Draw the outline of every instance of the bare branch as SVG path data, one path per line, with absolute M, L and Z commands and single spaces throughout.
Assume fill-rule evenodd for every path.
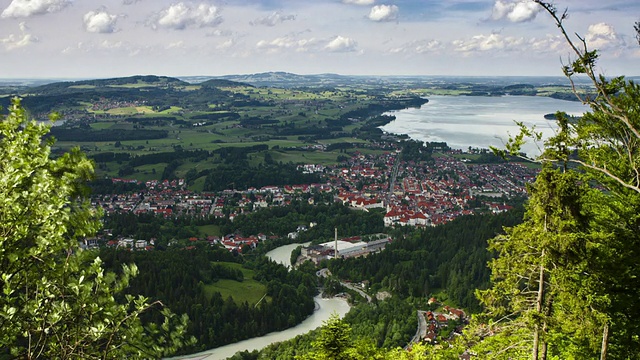
M 615 175 L 605 168 L 589 164 L 581 160 L 575 159 L 571 159 L 570 161 L 581 165 L 592 170 L 599 172 L 609 177 L 624 187 L 634 191 L 640 194 L 640 186 L 630 184 L 626 182 L 622 179 Z

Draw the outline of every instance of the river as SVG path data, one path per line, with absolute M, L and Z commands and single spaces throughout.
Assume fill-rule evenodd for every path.
M 283 265 L 288 268 L 292 267 L 291 266 L 291 252 L 299 246 L 307 246 L 311 243 L 309 242 L 301 244 L 292 244 L 281 246 L 277 248 L 266 253 L 266 256 L 272 260 Z
M 316 304 L 316 308 L 315 312 L 297 326 L 281 331 L 272 333 L 259 337 L 253 338 L 202 352 L 190 355 L 179 357 L 175 359 L 208 360 L 221 360 L 232 356 L 237 352 L 259 350 L 273 343 L 287 340 L 315 329 L 322 325 L 323 322 L 329 319 L 331 315 L 335 313 L 341 318 L 351 309 L 345 300 L 337 298 L 324 299 L 319 295 L 314 298 Z M 265 254 L 275 261 L 287 266 L 290 264 L 290 255 L 292 250 L 299 246 L 305 244 L 292 244 L 279 247 Z
M 388 112 L 387 115 L 394 115 L 397 119 L 380 128 L 388 133 L 405 134 L 416 140 L 434 142 L 446 142 L 451 148 L 466 149 L 470 146 L 476 148 L 486 148 L 494 146 L 503 148 L 510 134 L 515 136 L 519 130 L 514 121 L 522 122 L 528 126 L 536 126 L 537 130 L 542 132 L 545 138 L 553 134 L 556 122 L 544 119 L 543 115 L 563 111 L 571 115 L 580 115 L 590 109 L 578 102 L 559 100 L 547 97 L 525 96 L 506 96 L 496 97 L 474 96 L 429 96 L 429 102 L 421 107 Z M 536 155 L 539 150 L 532 144 L 528 144 L 522 149 L 530 155 Z

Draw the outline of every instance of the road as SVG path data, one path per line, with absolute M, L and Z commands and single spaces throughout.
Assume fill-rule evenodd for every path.
M 395 162 L 392 169 L 390 176 L 390 181 L 389 190 L 387 194 L 387 204 L 389 204 L 392 196 L 394 195 L 394 190 L 395 184 L 401 161 L 401 152 L 399 152 L 396 156 Z
M 420 310 L 417 311 L 418 321 L 418 325 L 416 333 L 409 343 L 405 346 L 405 349 L 409 348 L 412 344 L 417 343 L 418 343 L 423 339 L 426 337 L 427 327 L 427 323 L 425 317 L 425 312 Z

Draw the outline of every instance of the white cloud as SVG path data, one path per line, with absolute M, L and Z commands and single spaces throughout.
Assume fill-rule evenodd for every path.
M 219 10 L 216 6 L 203 3 L 195 7 L 191 5 L 181 2 L 172 5 L 161 11 L 152 18 L 151 25 L 153 29 L 160 27 L 178 30 L 182 30 L 188 27 L 213 27 L 218 25 L 223 21 Z
M 231 31 L 218 29 L 214 29 L 207 33 L 207 36 L 226 37 L 232 36 L 235 34 Z
M 526 43 L 523 37 L 505 37 L 496 33 L 488 35 L 477 35 L 467 40 L 456 40 L 452 42 L 456 51 L 467 53 L 476 52 L 499 51 L 505 51 L 522 50 L 522 45 Z
M 279 24 L 289 20 L 295 20 L 296 16 L 294 15 L 284 15 L 279 12 L 274 12 L 269 15 L 254 20 L 249 23 L 252 25 L 262 25 L 272 27 Z
M 392 21 L 396 20 L 398 15 L 399 9 L 396 5 L 377 5 L 372 8 L 368 16 L 369 19 L 373 21 Z
M 620 38 L 618 36 L 614 29 L 611 25 L 601 22 L 602 23 L 593 24 L 589 26 L 585 39 L 589 47 L 593 49 L 606 49 L 608 48 L 624 46 L 625 42 Z
M 184 41 L 180 40 L 175 42 L 167 44 L 165 47 L 165 49 L 183 48 L 185 47 Z
M 531 0 L 519 0 L 515 1 L 501 0 L 496 0 L 492 12 L 492 17 L 494 20 L 507 19 L 512 22 L 525 22 L 533 20 L 541 9 L 540 6 Z
M 543 38 L 533 38 L 528 41 L 528 45 L 530 50 L 537 54 L 551 53 L 555 53 L 563 55 L 566 55 L 569 49 L 565 40 L 561 35 L 548 35 Z
M 95 41 L 79 42 L 72 46 L 68 46 L 61 51 L 62 54 L 71 57 L 81 54 L 82 56 L 98 54 L 99 57 L 114 56 L 114 55 L 131 57 L 143 54 L 154 54 L 153 50 L 156 49 L 163 52 L 166 51 L 167 45 L 163 45 L 154 47 L 147 44 L 142 45 L 132 43 L 128 41 L 114 41 L 107 39 L 100 41 Z
M 59 11 L 71 4 L 70 0 L 12 0 L 8 7 L 2 12 L 1 17 L 4 18 L 12 18 L 29 17 L 33 15 L 39 15 Z
M 353 39 L 341 36 L 337 36 L 326 45 L 323 49 L 333 52 L 351 52 L 356 50 L 357 46 L 357 42 Z
M 36 42 L 38 42 L 38 38 L 30 34 L 25 33 L 29 29 L 24 22 L 20 22 L 19 26 L 21 33 L 20 35 L 10 34 L 5 38 L 0 38 L 0 42 L 4 45 L 7 50 L 11 50 L 24 47 Z
M 342 0 L 342 2 L 346 4 L 365 5 L 371 5 L 375 3 L 375 0 Z
M 126 45 L 121 41 L 115 41 L 103 40 L 99 45 L 100 48 L 107 49 L 117 49 L 122 48 Z
M 74 46 L 69 46 L 62 50 L 63 55 L 64 54 L 91 53 L 95 53 L 97 51 L 107 50 L 111 52 L 114 50 L 126 48 L 128 45 L 121 41 L 116 41 L 104 40 L 100 42 L 79 42 Z
M 271 53 L 279 52 L 280 50 L 287 49 L 292 49 L 298 52 L 305 52 L 311 50 L 317 42 L 317 40 L 313 38 L 305 39 L 297 39 L 291 35 L 287 35 L 289 36 L 280 37 L 270 41 L 263 40 L 259 41 L 256 45 L 257 48 L 266 50 Z
M 97 10 L 95 11 L 91 11 L 85 14 L 83 19 L 86 31 L 96 33 L 114 33 L 117 19 L 117 16 L 110 14 L 103 10 Z
M 234 46 L 235 44 L 234 40 L 232 39 L 228 39 L 215 47 L 220 50 L 225 50 L 230 48 Z
M 407 43 L 395 48 L 391 48 L 388 52 L 393 53 L 414 53 L 418 54 L 438 52 L 438 51 L 443 49 L 443 45 L 440 41 L 436 40 L 425 40 L 420 40 L 414 41 Z
M 131 5 L 141 1 L 143 0 L 123 0 L 122 3 L 124 5 Z

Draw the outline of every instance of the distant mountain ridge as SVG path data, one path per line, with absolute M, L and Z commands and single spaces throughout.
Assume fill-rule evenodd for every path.
M 451 83 L 462 84 L 481 84 L 495 86 L 506 86 L 520 84 L 530 84 L 534 86 L 553 85 L 568 86 L 570 82 L 563 76 L 444 76 L 410 75 L 345 75 L 329 73 L 303 75 L 286 72 L 265 72 L 250 74 L 236 74 L 220 76 L 190 76 L 180 77 L 181 80 L 194 84 L 213 79 L 221 79 L 244 83 L 259 87 L 279 87 L 283 88 L 306 87 L 322 87 L 351 86 L 360 84 L 371 85 L 407 84 L 415 86 Z M 577 79 L 578 84 L 582 83 L 581 79 Z
M 245 86 L 294 88 L 299 87 L 334 87 L 338 86 L 403 84 L 415 86 L 420 86 L 438 84 L 480 84 L 496 86 L 505 86 L 519 84 L 530 84 L 535 86 L 550 85 L 569 86 L 568 80 L 562 76 L 506 76 L 502 77 L 474 76 L 380 75 L 345 75 L 330 73 L 303 75 L 287 72 L 278 71 L 249 74 L 235 74 L 219 76 L 183 76 L 173 77 L 154 75 L 139 75 L 99 79 L 64 80 L 56 79 L 0 79 L 0 87 L 25 89 L 29 88 L 29 93 L 44 93 L 55 89 L 59 91 L 64 88 L 113 87 L 136 84 L 142 87 L 146 85 L 158 87 L 169 86 L 177 87 L 201 84 L 206 86 L 219 87 Z M 225 80 L 229 83 L 211 82 L 211 80 Z M 640 80 L 640 77 L 629 77 L 629 79 Z M 582 79 L 576 79 L 580 85 Z
M 343 84 L 352 84 L 356 82 L 357 77 L 334 74 L 301 75 L 287 72 L 265 72 L 263 73 L 236 75 L 229 75 L 210 77 L 181 78 L 187 81 L 197 82 L 198 78 L 226 80 L 254 85 L 260 87 L 266 86 L 279 87 L 287 87 L 308 85 L 317 87 L 322 85 L 333 86 Z

